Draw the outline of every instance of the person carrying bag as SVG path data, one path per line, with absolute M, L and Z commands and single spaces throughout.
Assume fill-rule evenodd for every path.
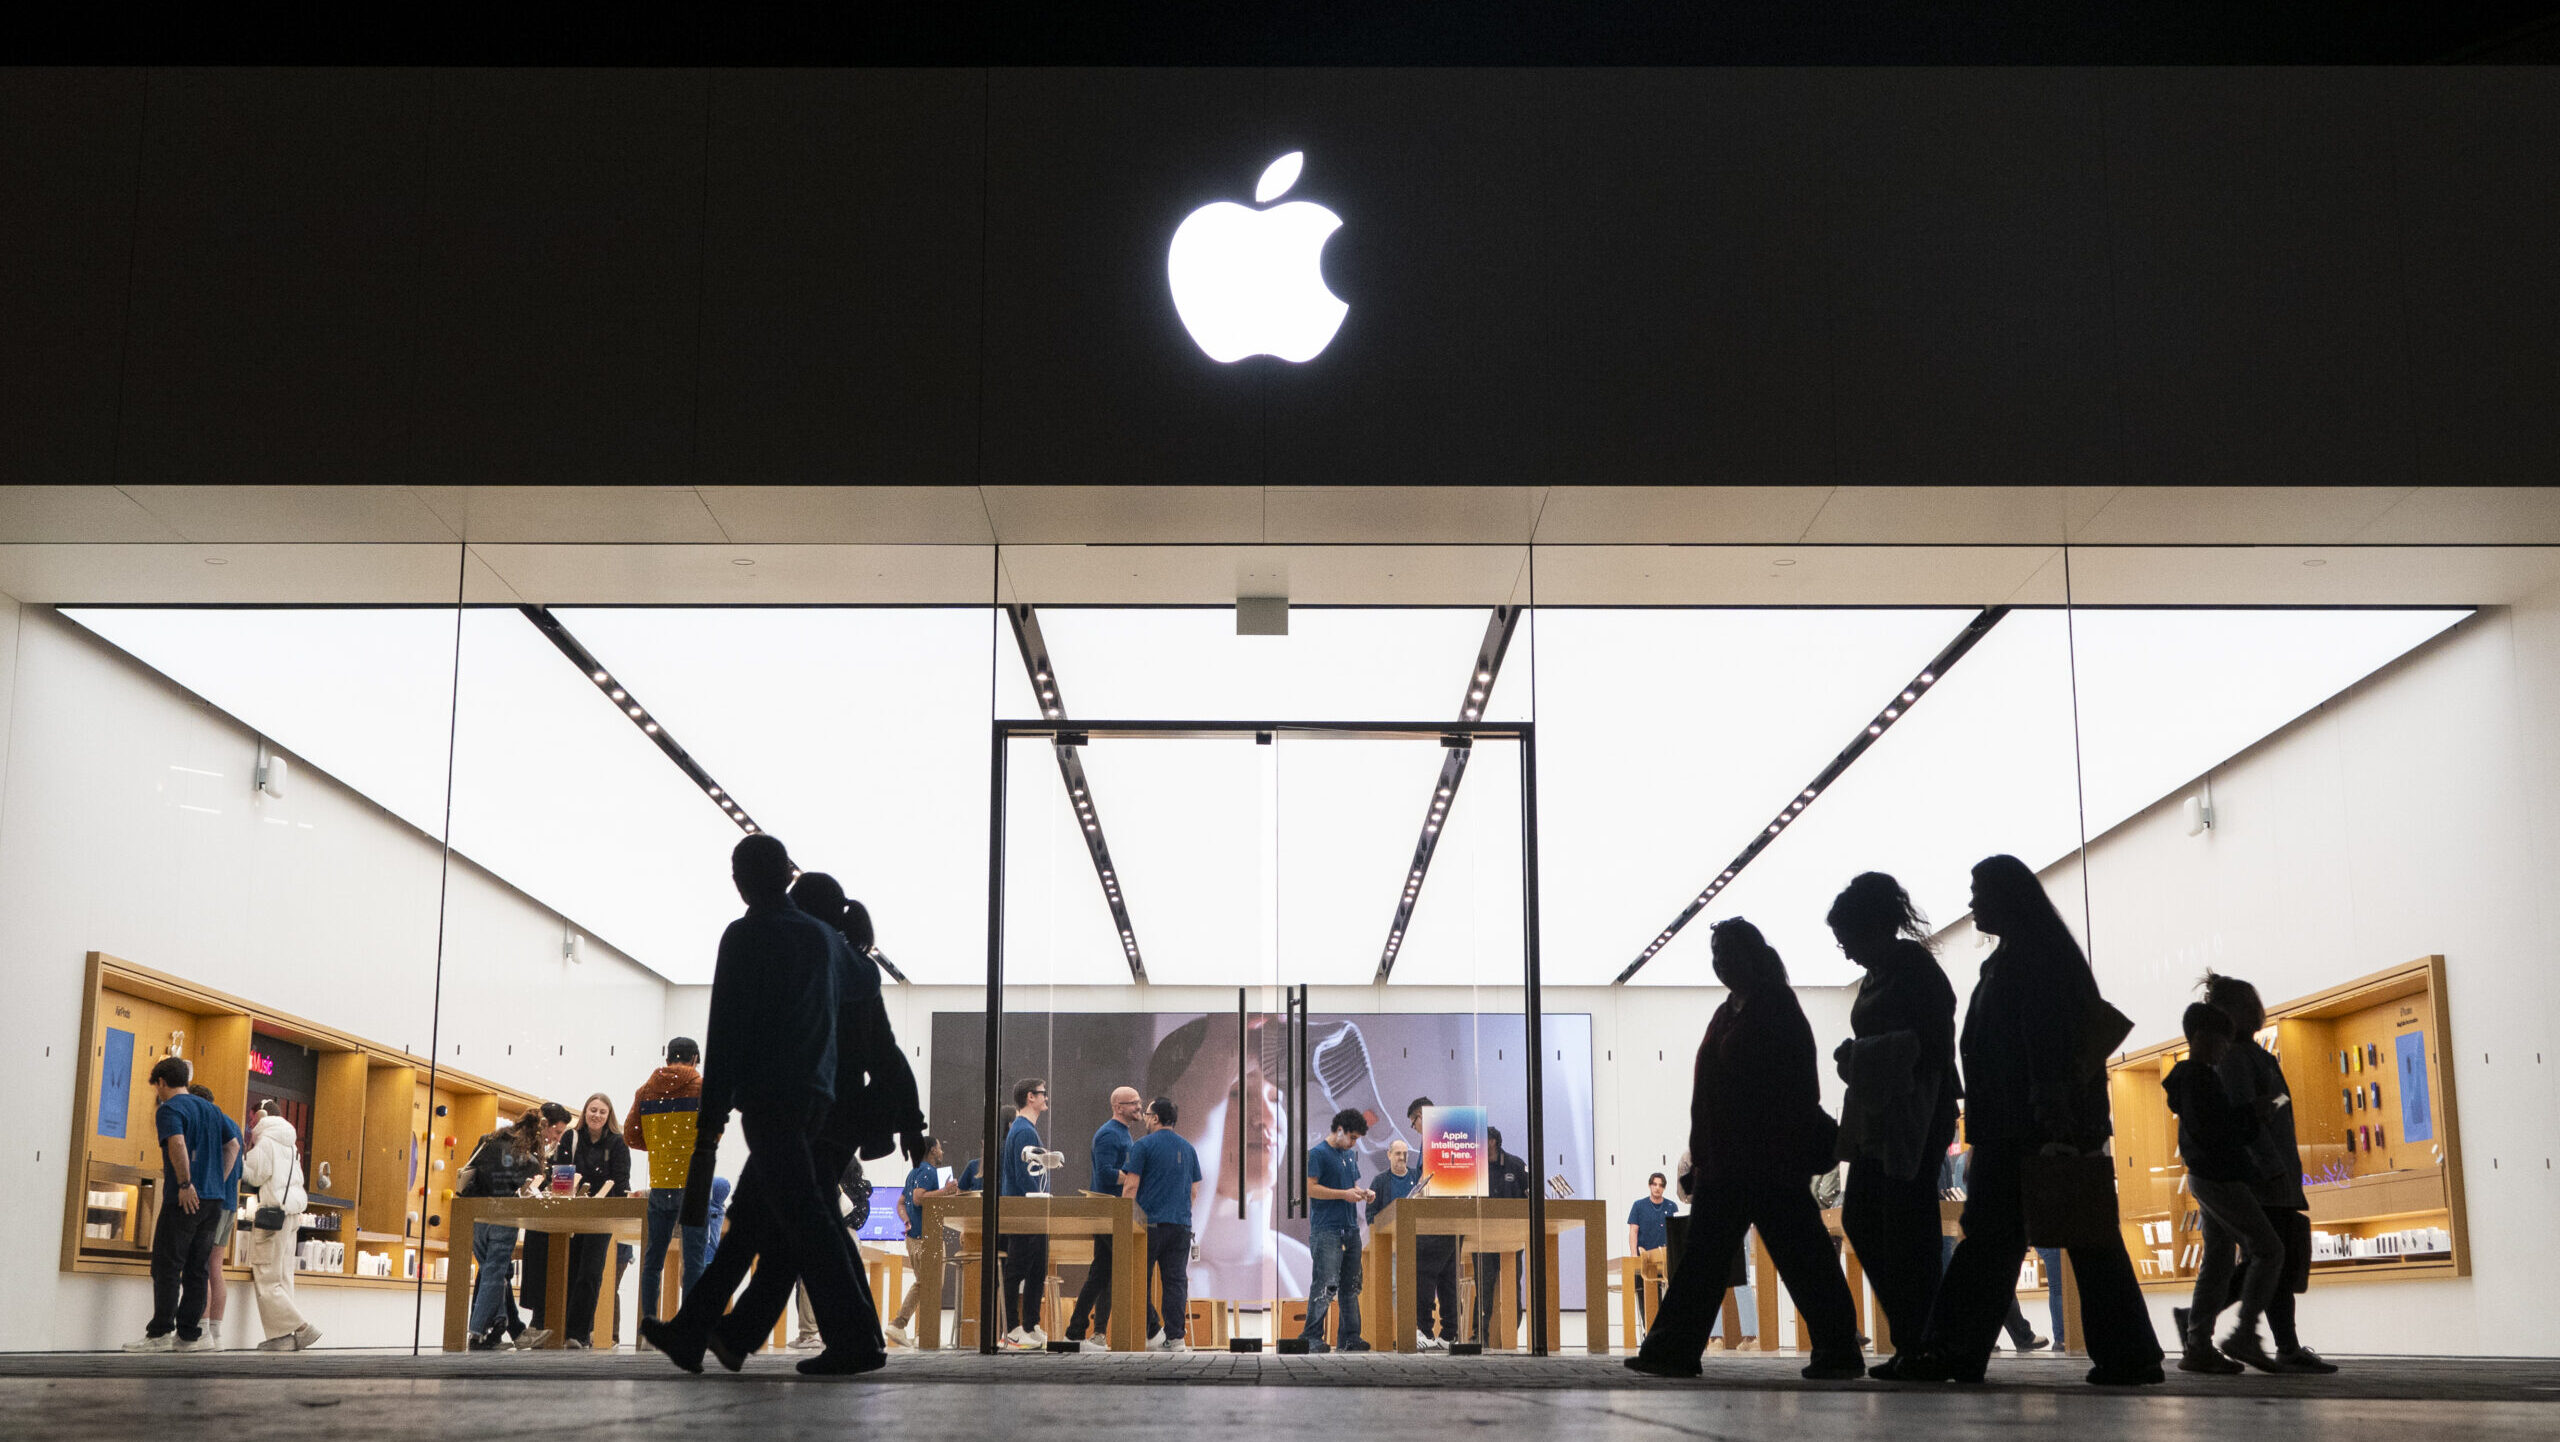
M 294 1292 L 296 1239 L 308 1202 L 296 1130 L 281 1115 L 263 1113 L 251 1131 L 251 1146 L 240 1162 L 242 1182 L 253 1190 L 248 1260 L 264 1338 L 256 1347 L 262 1351 L 300 1351 L 315 1345 L 321 1334 L 301 1314 Z

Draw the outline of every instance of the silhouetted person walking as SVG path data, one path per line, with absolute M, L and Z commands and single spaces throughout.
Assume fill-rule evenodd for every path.
M 2111 1132 L 2104 1054 L 2121 1038 L 2096 1040 L 2105 1015 L 2091 967 L 2032 871 L 2014 856 L 1998 855 L 1973 868 L 1971 905 L 1975 928 L 2001 943 L 1983 964 L 1960 1037 L 1967 1136 L 1973 1147 L 1960 1244 L 1947 1264 L 1924 1347 L 1902 1354 L 1899 1370 L 1904 1379 L 1978 1382 L 2010 1306 L 2027 1243 L 2024 1209 L 2027 1160 L 2034 1155 L 2087 1155 L 2102 1151 Z M 2161 1352 L 2120 1233 L 2110 1226 L 2103 1237 L 2067 1249 L 2076 1278 L 2093 1384 L 2136 1384 L 2162 1381 Z
M 873 936 L 868 910 L 846 898 L 840 884 L 824 872 L 801 874 L 790 891 L 794 905 L 838 931 L 842 940 L 834 1099 L 810 1149 L 818 1174 L 835 1182 L 854 1175 L 857 1154 L 886 1155 L 892 1134 L 921 1144 L 925 1124 L 915 1103 L 912 1075 L 888 1028 L 878 964 L 870 955 Z M 759 1259 L 751 1284 L 716 1328 L 724 1345 L 737 1356 L 749 1355 L 770 1335 L 791 1300 L 795 1283 L 807 1283 L 788 1258 Z M 868 1371 L 881 1364 L 886 1351 L 876 1305 L 852 1230 L 840 1225 L 835 1233 L 851 1273 L 857 1304 L 853 1334 L 826 1333 L 827 1350 L 799 1365 L 807 1373 Z
M 641 1323 L 643 1335 L 681 1369 L 698 1372 L 707 1347 L 734 1371 L 745 1359 L 715 1325 L 736 1283 L 714 1281 L 736 1253 L 795 1271 L 807 1287 L 829 1350 L 801 1363 L 806 1372 L 867 1371 L 885 1360 L 875 1313 L 866 1315 L 834 1201 L 835 1173 L 820 1174 L 811 1143 L 833 1102 L 837 1080 L 837 1025 L 843 978 L 854 966 L 837 929 L 796 908 L 787 894 L 794 870 L 783 844 L 768 834 L 756 832 L 732 850 L 732 877 L 748 910 L 722 934 L 711 998 L 697 1148 L 716 1148 L 731 1111 L 737 1111 L 751 1154 L 730 1200 L 731 1232 L 673 1320 Z
M 1726 1289 L 1728 1264 L 1748 1230 L 1757 1227 L 1812 1336 L 1813 1357 L 1802 1373 L 1809 1379 L 1848 1379 L 1865 1375 L 1853 1303 L 1807 1179 L 1833 1165 L 1834 1126 L 1821 1107 L 1814 1039 L 1779 957 L 1747 920 L 1728 919 L 1713 928 L 1710 952 L 1717 977 L 1732 993 L 1713 1015 L 1697 1055 L 1691 1108 L 1694 1208 L 1683 1253 L 1650 1331 L 1628 1368 L 1657 1376 L 1697 1376 Z
M 2298 1339 L 2295 1296 L 2308 1286 L 2310 1232 L 2295 1122 L 2289 1088 L 2277 1059 L 2255 1040 L 2266 1019 L 2261 997 L 2252 983 L 2208 971 L 2201 981 L 2205 1001 L 2231 1018 L 2236 1038 L 2216 1069 L 2229 1097 L 2252 1112 L 2257 1128 L 2249 1148 L 2255 1197 L 2284 1244 L 2284 1271 L 2264 1313 L 2277 1348 L 2269 1371 L 2331 1374 L 2338 1369 Z M 2203 1258 L 2198 1291 L 2202 1294 L 2202 1271 L 2228 1265 L 2237 1238 L 2208 1212 L 2203 1226 Z M 2221 1299 L 2239 1295 L 2249 1284 L 2250 1263 L 2228 1276 Z M 2209 1334 L 2213 1317 L 2189 1317 L 2185 1329 L 2201 1323 Z
M 1958 1095 L 1954 989 L 1924 943 L 1928 928 L 1904 889 L 1888 874 L 1869 872 L 1855 877 L 1836 899 L 1826 919 L 1844 953 L 1866 971 L 1851 1011 L 1852 1036 L 1836 1050 L 1837 1071 L 1848 1086 L 1838 1158 L 1850 1163 L 1840 1220 L 1896 1337 L 1906 1346 L 1923 1338 L 1942 1271 L 1938 1169 L 1955 1133 Z M 1897 1360 L 1889 1359 L 1872 1369 L 1880 1380 L 1898 1377 Z

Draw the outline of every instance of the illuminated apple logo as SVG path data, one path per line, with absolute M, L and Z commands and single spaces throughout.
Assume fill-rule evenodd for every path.
M 1309 361 L 1328 345 L 1347 314 L 1348 305 L 1326 289 L 1319 265 L 1326 239 L 1343 223 L 1330 209 L 1302 200 L 1259 209 L 1221 200 L 1192 212 L 1175 232 L 1168 255 L 1168 275 L 1175 307 L 1192 338 L 1211 359 L 1225 364 L 1263 353 L 1291 362 Z M 1271 163 L 1256 186 L 1255 201 L 1260 207 L 1286 193 L 1300 176 L 1304 153 L 1292 152 Z

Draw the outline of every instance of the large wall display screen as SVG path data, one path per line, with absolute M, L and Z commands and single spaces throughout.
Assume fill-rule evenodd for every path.
M 1420 1147 L 1404 1117 L 1409 1103 L 1423 1096 L 1442 1106 L 1482 1106 L 1508 1153 L 1523 1154 L 1527 1141 L 1525 1019 L 1518 1015 L 1453 1013 L 1312 1013 L 1308 1029 L 1311 1096 L 1299 1107 L 1289 1098 L 1284 1016 L 1250 1014 L 1240 1090 L 1235 1013 L 1007 1013 L 1003 1085 L 1034 1076 L 1048 1081 L 1053 1109 L 1040 1125 L 1045 1139 L 1069 1158 L 1059 1193 L 1073 1194 L 1088 1182 L 1090 1138 L 1108 1116 L 1108 1094 L 1121 1085 L 1177 1102 L 1180 1129 L 1200 1153 L 1204 1179 L 1192 1279 L 1193 1296 L 1232 1299 L 1306 1296 L 1307 1222 L 1286 1217 L 1284 1177 L 1292 1149 L 1313 1146 L 1337 1111 L 1358 1109 L 1372 1120 L 1359 1154 L 1363 1180 L 1388 1167 L 1388 1148 L 1396 1139 Z M 1591 1018 L 1585 1013 L 1544 1017 L 1546 1172 L 1586 1199 L 1594 1188 Z M 955 1166 L 977 1156 L 982 1146 L 985 1015 L 938 1011 L 933 1019 L 928 1118 Z M 1562 1306 L 1582 1306 L 1580 1274 L 1566 1268 Z M 1284 1136 L 1292 1115 L 1303 1118 L 1294 1143 Z

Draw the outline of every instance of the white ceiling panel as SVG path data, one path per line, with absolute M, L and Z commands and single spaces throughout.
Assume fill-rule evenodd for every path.
M 1828 606 L 1977 606 L 2010 603 L 2059 550 L 2043 546 L 1715 546 L 1540 546 L 1534 556 L 1535 595 L 1539 606 L 1686 606 L 1731 607 Z
M 1264 489 L 1265 541 L 1285 544 L 1526 544 L 1531 538 L 1548 491 L 1542 487 L 1443 487 L 1337 486 Z
M 2410 492 L 2406 487 L 2136 486 L 2119 488 L 2101 509 L 2071 530 L 2074 543 L 2096 545 L 2249 545 L 2340 544 L 2355 539 L 2359 532 L 2389 511 Z
M 138 504 L 120 488 L 101 485 L 0 485 L 0 543 L 66 543 L 165 542 L 183 539 L 175 529 Z
M 1231 605 L 1237 596 L 1286 594 L 1295 605 L 1418 606 L 1526 604 L 1530 552 L 1526 546 L 1195 546 L 1006 546 L 1001 557 L 1013 600 L 1064 606 Z
M 453 544 L 323 543 L 307 544 L 32 544 L 0 545 L 0 592 L 22 601 L 69 605 L 451 605 L 461 582 L 468 600 L 512 602 L 516 595 L 488 567 Z
M 977 486 L 722 486 L 699 488 L 699 496 L 729 540 L 746 544 L 991 545 L 994 533 Z
M 186 540 L 197 542 L 439 542 L 450 544 L 461 537 L 407 486 L 213 485 L 150 485 L 123 487 L 126 494 Z
M 1265 541 L 1262 490 L 1249 486 L 1061 486 L 988 486 L 980 488 L 999 543 L 1006 545 L 1156 544 L 1257 544 Z
M 1782 545 L 1798 543 L 1832 492 L 1828 486 L 1557 486 L 1549 489 L 1538 519 L 1537 542 L 1542 545 L 1741 544 Z
M 639 486 L 426 486 L 412 488 L 452 531 L 475 543 L 715 543 L 729 540 L 694 488 Z
M 471 551 L 530 604 L 680 606 L 866 605 L 987 605 L 994 574 L 992 547 L 966 545 L 623 545 L 475 544 Z

